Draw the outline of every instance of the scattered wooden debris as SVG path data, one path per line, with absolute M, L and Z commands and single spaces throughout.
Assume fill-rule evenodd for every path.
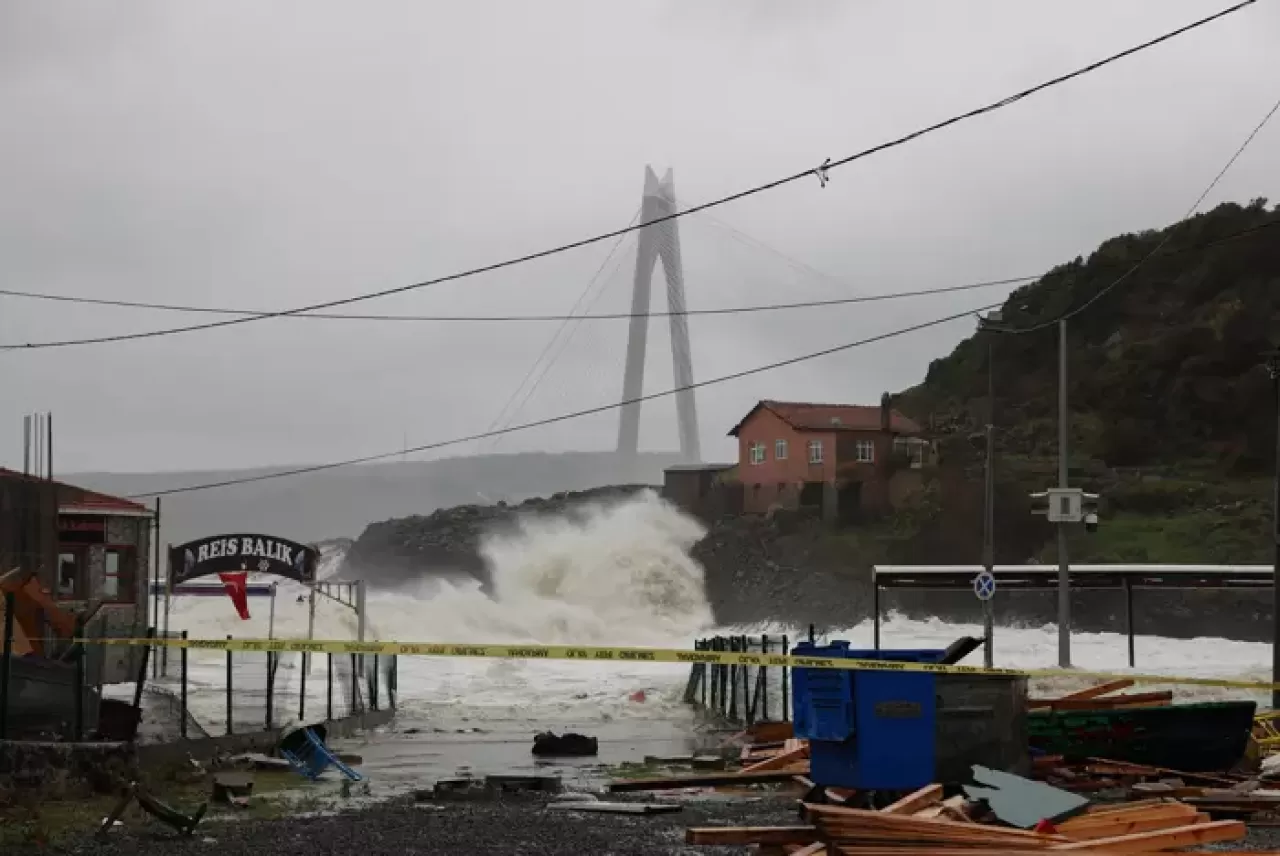
M 680 804 L 656 803 L 631 803 L 592 801 L 590 802 L 575 802 L 553 803 L 548 805 L 549 809 L 615 814 L 644 815 L 652 815 L 681 812 L 683 808 Z
M 633 792 L 640 791 L 673 790 L 687 788 L 780 783 L 792 781 L 795 776 L 807 774 L 809 765 L 805 762 L 802 766 L 774 771 L 705 773 L 684 776 L 613 781 L 610 785 L 611 792 Z

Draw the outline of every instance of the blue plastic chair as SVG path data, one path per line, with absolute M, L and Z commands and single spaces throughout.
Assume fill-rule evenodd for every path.
M 289 740 L 290 746 L 281 745 L 279 751 L 296 772 L 313 781 L 317 780 L 330 766 L 334 767 L 348 780 L 358 782 L 364 780 L 362 775 L 339 760 L 311 728 L 303 728 L 300 737 Z

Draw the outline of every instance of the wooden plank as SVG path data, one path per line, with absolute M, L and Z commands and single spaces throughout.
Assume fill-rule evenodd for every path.
M 568 803 L 551 803 L 547 805 L 549 809 L 615 814 L 644 815 L 651 815 L 681 812 L 683 807 L 678 804 L 646 803 L 598 802 Z
M 1088 813 L 1076 816 L 1056 825 L 1065 834 L 1070 834 L 1069 830 L 1132 820 L 1156 818 L 1187 818 L 1195 815 L 1196 811 L 1193 807 L 1177 802 L 1163 802 L 1153 805 L 1139 805 L 1132 807 L 1125 807 L 1115 811 L 1103 813 Z
M 1106 710 L 1148 706 L 1158 706 L 1170 703 L 1173 697 L 1172 691 L 1155 691 L 1155 692 L 1127 694 L 1096 699 L 1064 699 L 1052 700 L 1041 708 L 1057 711 Z
M 1247 832 L 1245 824 L 1239 821 L 1228 820 L 1189 825 L 1176 828 L 1138 833 L 1052 846 L 1051 851 L 1089 852 L 1094 850 L 1117 854 L 1126 853 L 1140 853 L 1189 847 L 1199 845 L 1244 839 Z
M 737 846 L 754 844 L 771 845 L 799 844 L 806 845 L 818 839 L 818 830 L 813 826 L 789 826 L 787 827 L 706 827 L 686 829 L 685 843 L 692 845 Z
M 930 784 L 904 797 L 880 810 L 882 814 L 892 814 L 909 815 L 935 804 L 942 800 L 943 786 L 939 784 Z
M 1219 775 L 1203 773 L 1193 773 L 1166 768 L 1135 764 L 1097 757 L 1085 758 L 1087 764 L 1107 765 L 1127 768 L 1138 775 L 1149 775 L 1155 777 L 1159 776 L 1182 779 L 1188 782 L 1197 781 L 1206 782 L 1223 787 L 1231 787 L 1237 784 L 1236 780 Z
M 609 787 L 610 792 L 627 792 L 669 790 L 697 787 L 709 787 L 787 782 L 797 775 L 805 775 L 807 771 L 807 763 L 804 771 L 789 769 L 752 773 L 734 772 L 695 774 L 685 776 L 613 781 Z
M 807 819 L 812 818 L 821 826 L 835 830 L 864 833 L 878 832 L 946 835 L 971 840 L 993 840 L 1012 844 L 1023 843 L 1032 847 L 1056 843 L 1070 843 L 1070 839 L 1060 835 L 1044 835 L 1027 830 L 1011 829 L 967 822 L 885 814 L 879 812 L 841 807 L 804 804 L 803 810 Z
M 1116 837 L 1137 833 L 1171 829 L 1210 822 L 1209 815 L 1197 813 L 1187 817 L 1166 817 L 1140 818 L 1118 821 L 1108 824 L 1103 824 L 1060 831 L 1075 840 L 1082 841 Z
M 794 738 L 794 728 L 792 722 L 782 722 L 770 721 L 768 722 L 757 722 L 747 727 L 746 733 L 754 743 L 764 743 L 781 742 Z
M 786 749 L 770 758 L 744 768 L 741 772 L 748 773 L 761 772 L 785 768 L 806 760 L 809 754 L 809 746 L 802 743 L 794 748 Z
M 1131 679 L 1119 679 L 1100 684 L 1086 689 L 1071 693 L 1061 697 L 1063 700 L 1092 699 L 1131 687 L 1136 683 Z
M 799 849 L 791 851 L 791 856 L 826 856 L 827 851 L 826 844 L 822 842 L 815 842 Z

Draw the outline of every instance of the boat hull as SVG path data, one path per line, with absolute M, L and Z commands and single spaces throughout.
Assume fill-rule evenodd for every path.
M 1190 772 L 1213 772 L 1229 770 L 1244 757 L 1257 705 L 1247 700 L 1153 707 L 1064 711 L 1033 711 L 1028 718 L 1029 741 L 1033 749 L 1073 760 L 1100 758 Z

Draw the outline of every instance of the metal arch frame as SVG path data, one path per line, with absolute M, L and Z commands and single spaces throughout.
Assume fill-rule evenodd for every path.
M 1133 603 L 1133 592 L 1138 589 L 1206 590 L 1211 589 L 1273 589 L 1274 570 L 1268 565 L 1146 564 L 1073 565 L 1069 570 L 1069 585 L 1072 590 L 1120 590 L 1124 591 L 1129 667 L 1135 667 L 1135 633 Z M 872 600 L 874 647 L 877 651 L 881 648 L 880 590 L 909 589 L 943 591 L 971 590 L 974 577 L 985 568 L 981 565 L 877 565 L 872 568 L 873 584 Z M 1001 590 L 1028 591 L 1052 591 L 1058 589 L 1058 566 L 1026 564 L 1022 565 L 994 565 L 992 571 Z

